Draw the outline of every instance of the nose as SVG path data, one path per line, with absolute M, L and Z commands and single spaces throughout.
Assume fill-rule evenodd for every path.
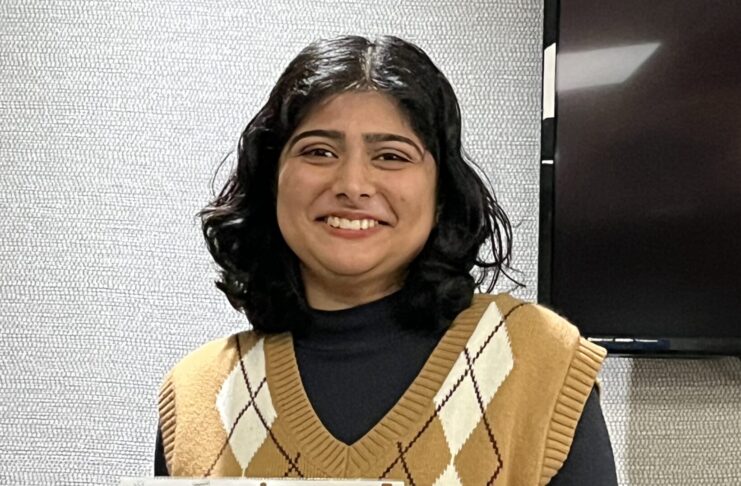
M 364 153 L 346 154 L 337 166 L 332 188 L 336 197 L 340 199 L 346 199 L 354 204 L 358 204 L 361 199 L 371 197 L 375 192 L 375 186 L 369 160 L 367 154 Z

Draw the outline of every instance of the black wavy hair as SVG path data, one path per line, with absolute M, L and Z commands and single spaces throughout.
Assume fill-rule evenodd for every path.
M 246 126 L 239 139 L 236 156 L 237 165 L 218 195 L 198 213 L 208 249 L 220 269 L 216 286 L 225 293 L 232 306 L 245 314 L 255 330 L 271 333 L 294 330 L 306 320 L 300 317 L 308 309 L 297 256 L 290 250 L 279 230 L 276 214 L 277 168 L 282 148 L 308 111 L 319 102 L 340 92 L 376 90 L 395 99 L 416 133 L 433 156 L 438 168 L 437 223 L 423 249 L 410 265 L 402 288 L 408 308 L 408 321 L 412 327 L 444 329 L 458 313 L 470 305 L 474 290 L 488 280 L 487 292 L 491 292 L 501 271 L 510 264 L 511 252 L 511 224 L 495 198 L 464 154 L 461 145 L 461 119 L 458 101 L 448 80 L 420 48 L 397 37 L 384 36 L 371 40 L 358 36 L 344 36 L 310 43 L 293 59 L 277 81 L 266 103 Z M 490 259 L 479 259 L 481 245 L 490 246 Z M 477 279 L 470 274 L 474 266 L 479 267 Z

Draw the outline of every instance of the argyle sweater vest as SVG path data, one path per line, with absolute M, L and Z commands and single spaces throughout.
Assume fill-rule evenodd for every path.
M 407 485 L 463 486 L 486 485 L 545 485 L 556 474 L 568 455 L 577 423 L 605 356 L 605 350 L 580 337 L 578 330 L 558 314 L 543 306 L 520 301 L 506 294 L 476 294 L 470 307 L 458 315 L 431 354 L 419 374 L 391 410 L 364 436 L 350 446 L 336 439 L 322 425 L 303 390 L 290 334 L 264 334 L 248 331 L 208 343 L 185 357 L 167 373 L 160 390 L 159 412 L 165 455 L 171 476 L 204 477 L 242 476 L 251 477 L 402 479 Z

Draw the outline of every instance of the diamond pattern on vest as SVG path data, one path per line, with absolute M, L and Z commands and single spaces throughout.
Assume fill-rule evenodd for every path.
M 451 470 L 455 471 L 455 459 L 479 423 L 483 424 L 492 453 L 492 464 L 502 464 L 497 443 L 485 413 L 487 407 L 499 387 L 512 370 L 514 362 L 506 325 L 496 305 L 490 305 L 485 312 L 462 354 L 458 357 L 451 371 L 434 399 L 447 443 L 452 455 L 446 474 Z M 492 481 L 500 471 L 497 467 L 492 474 Z
M 449 464 L 443 473 L 434 484 L 434 486 L 462 486 L 461 482 L 455 467 L 451 464 Z
M 440 421 L 435 418 L 429 425 L 415 443 L 414 448 L 405 452 L 401 444 L 397 444 L 397 450 L 404 453 L 401 460 L 406 484 L 415 486 L 430 485 L 443 473 L 446 467 L 453 459 L 449 449 L 441 444 L 445 444 L 445 436 Z M 421 455 L 419 451 L 425 451 Z
M 439 421 L 442 425 L 446 445 L 451 454 L 451 460 L 434 483 L 435 486 L 450 484 L 470 485 L 462 481 L 456 467 L 458 454 L 481 423 L 486 433 L 484 447 L 491 449 L 491 460 L 486 462 L 491 472 L 485 484 L 492 485 L 501 471 L 503 463 L 497 442 L 485 412 L 489 403 L 514 366 L 513 354 L 505 322 L 511 313 L 526 304 L 522 302 L 509 310 L 506 316 L 502 316 L 496 304 L 492 303 L 487 308 L 462 352 L 459 356 L 435 397 L 433 414 L 416 433 L 408 444 L 399 446 L 399 453 L 384 471 L 381 477 L 397 469 L 401 462 L 404 467 L 404 472 L 410 485 L 416 484 L 415 471 L 409 468 L 405 460 L 412 452 L 419 453 L 418 444 L 433 423 Z
M 257 451 L 270 433 L 270 428 L 277 415 L 272 403 L 266 379 L 263 345 L 263 339 L 260 339 L 250 351 L 237 364 L 225 380 L 217 397 L 217 406 L 232 451 L 243 470 L 247 467 Z
M 401 477 L 411 486 L 433 485 L 438 486 L 472 486 L 476 484 L 494 484 L 501 471 L 503 463 L 496 437 L 485 412 L 497 391 L 513 369 L 514 361 L 506 320 L 512 312 L 524 304 L 515 305 L 504 317 L 495 303 L 490 303 L 429 406 L 429 418 L 404 442 L 395 442 L 396 455 L 378 478 Z M 230 447 L 244 471 L 260 450 L 278 452 L 288 468 L 284 475 L 305 477 L 298 466 L 299 456 L 290 456 L 270 429 L 277 416 L 267 386 L 264 340 L 260 339 L 248 353 L 239 361 L 222 386 L 217 399 L 217 404 Z M 476 457 L 481 461 L 481 451 L 487 451 L 485 464 L 471 465 L 467 456 Z M 430 461 L 429 453 L 440 455 Z M 241 355 L 237 339 L 237 352 Z

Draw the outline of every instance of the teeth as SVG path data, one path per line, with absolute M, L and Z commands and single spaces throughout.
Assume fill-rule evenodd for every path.
M 376 226 L 380 223 L 375 220 L 369 219 L 355 220 L 351 220 L 334 216 L 328 216 L 326 219 L 326 223 L 331 226 L 337 228 L 355 230 L 363 230 L 370 229 Z

